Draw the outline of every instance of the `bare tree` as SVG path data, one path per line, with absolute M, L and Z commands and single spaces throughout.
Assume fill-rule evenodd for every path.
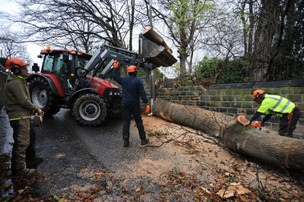
M 0 57 L 5 58 L 19 57 L 26 61 L 26 62 L 30 63 L 31 61 L 30 57 L 28 53 L 25 45 L 21 43 L 17 43 L 17 34 L 10 33 L 8 30 L 2 29 L 4 30 L 0 32 Z
M 277 26 L 278 26 L 277 22 L 279 22 L 279 6 L 280 2 L 276 0 L 269 0 L 271 1 L 262 0 L 261 3 L 262 3 L 261 12 L 259 18 L 258 24 L 256 29 L 254 43 L 254 49 L 252 57 L 252 68 L 251 81 L 267 81 L 267 75 L 269 68 L 269 64 L 271 57 L 272 46 L 274 42 L 274 37 L 276 33 Z
M 248 0 L 238 0 L 235 4 L 236 8 L 235 8 L 234 12 L 241 20 L 243 28 L 243 40 L 244 52 L 244 56 L 251 56 L 253 49 L 253 44 L 254 30 L 256 26 L 257 16 L 260 7 L 259 2 L 260 1 Z
M 25 34 L 24 36 L 28 41 L 44 43 L 47 41 L 64 48 L 69 47 L 86 50 L 86 52 L 90 52 L 94 46 L 94 45 L 106 42 L 108 44 L 120 47 L 127 47 L 127 36 L 130 36 L 130 30 L 133 30 L 134 23 L 134 19 L 133 11 L 129 12 L 130 6 L 129 1 L 117 0 L 105 0 L 101 1 L 95 0 L 47 0 L 43 1 L 37 0 L 26 0 L 21 4 L 23 8 L 22 15 L 18 20 L 14 19 L 14 23 L 21 23 L 25 28 Z M 134 4 L 134 0 L 131 0 L 131 9 Z
M 269 1 L 261 0 L 262 6 L 260 12 L 259 19 L 255 34 L 254 45 L 254 49 L 252 57 L 252 64 L 251 81 L 265 81 L 269 80 L 269 74 L 274 67 L 275 66 L 274 62 L 277 57 L 285 48 L 281 48 L 284 38 L 288 38 L 289 36 L 285 34 L 287 32 L 286 27 L 286 23 L 291 22 L 285 18 L 291 19 L 289 13 L 298 12 L 303 18 L 303 11 L 295 9 L 295 0 L 284 0 L 280 1 L 274 0 Z M 293 23 L 289 28 L 296 27 L 296 23 Z M 286 43 L 290 46 L 291 43 Z M 289 9 L 292 7 L 294 9 Z M 293 42 L 295 40 L 290 40 Z M 298 36 L 301 38 L 301 35 Z
M 196 41 L 198 37 L 210 20 L 213 6 L 212 2 L 208 0 L 165 0 L 157 0 L 158 5 L 153 7 L 153 11 L 157 18 L 161 19 L 165 24 L 174 43 L 178 50 L 180 61 L 180 70 L 181 80 L 183 81 L 185 76 L 187 75 L 186 66 L 187 59 L 190 55 L 189 70 L 190 75 L 192 71 L 192 65 L 193 53 L 197 44 Z
M 214 65 L 214 70 L 211 78 L 212 82 L 216 83 L 221 76 L 227 69 L 229 61 L 235 57 L 239 57 L 243 55 L 242 27 L 240 25 L 240 21 L 238 17 L 231 11 L 235 8 L 231 8 L 231 3 L 224 4 L 222 3 L 220 4 L 216 4 L 215 11 L 214 19 L 211 21 L 209 23 L 208 31 L 203 33 L 199 41 L 201 49 L 204 50 L 204 57 L 213 57 L 219 59 L 223 59 L 223 63 L 218 64 Z

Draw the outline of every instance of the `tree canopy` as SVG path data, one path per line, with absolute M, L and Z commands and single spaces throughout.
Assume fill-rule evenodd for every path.
M 229 75 L 226 71 L 236 71 L 235 67 L 231 69 L 231 64 L 238 64 L 239 59 L 243 61 L 242 71 L 246 71 L 249 81 L 285 80 L 304 76 L 304 50 L 303 46 L 304 38 L 303 28 L 304 4 L 302 0 L 261 0 L 257 1 L 251 0 L 218 1 L 206 0 L 147 0 L 143 1 L 135 0 L 47 0 L 43 1 L 37 0 L 22 0 L 20 4 L 21 12 L 14 16 L 2 15 L 11 24 L 20 28 L 17 34 L 7 29 L 0 34 L 0 38 L 3 43 L 1 48 L 2 54 L 16 55 L 3 47 L 10 41 L 19 44 L 30 42 L 68 49 L 77 49 L 84 52 L 93 53 L 98 47 L 104 43 L 131 50 L 137 45 L 138 34 L 153 23 L 154 29 L 158 31 L 174 51 L 174 55 L 179 58 L 179 77 L 181 81 L 187 77 L 195 76 L 212 75 L 212 78 L 205 78 L 217 83 L 224 74 Z M 206 69 L 204 65 L 217 60 L 221 61 L 213 64 Z M 2 40 L 9 35 L 10 40 Z M 206 73 L 208 68 L 212 72 Z

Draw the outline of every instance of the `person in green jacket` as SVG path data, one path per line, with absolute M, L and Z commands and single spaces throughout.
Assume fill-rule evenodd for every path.
M 257 111 L 252 117 L 250 121 L 251 122 L 252 122 L 260 117 L 260 115 L 265 114 L 264 118 L 262 119 L 261 123 L 262 127 L 266 121 L 273 115 L 271 114 L 276 114 L 277 116 L 280 120 L 279 131 L 279 135 L 289 137 L 293 137 L 293 132 L 296 128 L 296 125 L 301 116 L 301 114 L 300 110 L 296 107 L 294 103 L 285 98 L 278 95 L 276 95 L 266 94 L 265 90 L 258 89 L 253 92 L 253 94 L 254 100 L 260 105 L 259 109 Z
M 41 114 L 42 110 L 35 106 L 31 101 L 29 90 L 26 80 L 25 80 L 28 75 L 28 65 L 22 59 L 18 58 L 11 58 L 6 61 L 6 69 L 10 69 L 10 74 L 8 75 L 4 89 L 4 99 L 5 109 L 8 115 L 11 127 L 13 128 L 13 137 L 14 141 L 12 153 L 11 165 L 12 175 L 14 176 L 31 175 L 36 173 L 36 168 L 42 160 L 42 158 L 36 156 L 35 147 L 35 141 L 36 137 L 34 132 L 31 128 L 30 123 L 30 116 L 33 111 Z

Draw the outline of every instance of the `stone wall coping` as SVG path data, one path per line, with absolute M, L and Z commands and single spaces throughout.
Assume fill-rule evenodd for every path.
M 287 80 L 281 81 L 261 82 L 256 82 L 238 83 L 219 84 L 216 84 L 210 85 L 210 89 L 220 89 L 239 88 L 256 88 L 275 87 L 304 87 L 304 78 L 300 78 L 300 79 Z

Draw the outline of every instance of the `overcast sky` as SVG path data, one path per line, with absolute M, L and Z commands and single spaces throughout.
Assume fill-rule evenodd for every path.
M 7 12 L 11 14 L 15 14 L 14 13 L 18 12 L 17 3 L 13 0 L 0 0 L 1 7 L 0 8 L 1 11 Z
M 6 12 L 10 14 L 10 15 L 14 15 L 18 16 L 18 11 L 19 13 L 20 8 L 18 8 L 18 3 L 16 3 L 16 0 L 0 0 L 0 11 Z M 44 47 L 31 43 L 27 43 L 29 44 L 26 44 L 27 50 L 31 58 L 33 63 L 38 63 L 39 66 L 41 66 L 42 60 L 37 57 L 40 53 L 41 50 L 46 48 L 45 47 L 49 44 L 44 45 L 46 46 Z M 170 77 L 176 77 L 175 73 L 172 73 L 176 71 L 174 70 L 166 68 L 161 71 Z M 172 44 L 168 41 L 169 46 L 172 48 L 174 48 Z M 0 19 L 0 24 L 1 22 L 1 17 Z M 175 56 L 176 58 L 176 54 L 174 54 Z M 176 52 L 176 51 L 177 50 L 173 51 Z M 17 0 L 20 1 L 22 0 Z M 164 70 L 166 69 L 167 71 Z
M 0 0 L 0 11 L 6 12 L 10 14 L 11 15 L 18 15 L 18 11 L 19 11 L 18 5 L 15 0 Z M 31 57 L 33 62 L 40 63 L 41 63 L 41 60 L 36 57 L 40 54 L 40 50 L 44 48 L 44 47 L 39 46 L 35 44 L 29 43 L 27 45 L 26 43 L 27 50 Z

